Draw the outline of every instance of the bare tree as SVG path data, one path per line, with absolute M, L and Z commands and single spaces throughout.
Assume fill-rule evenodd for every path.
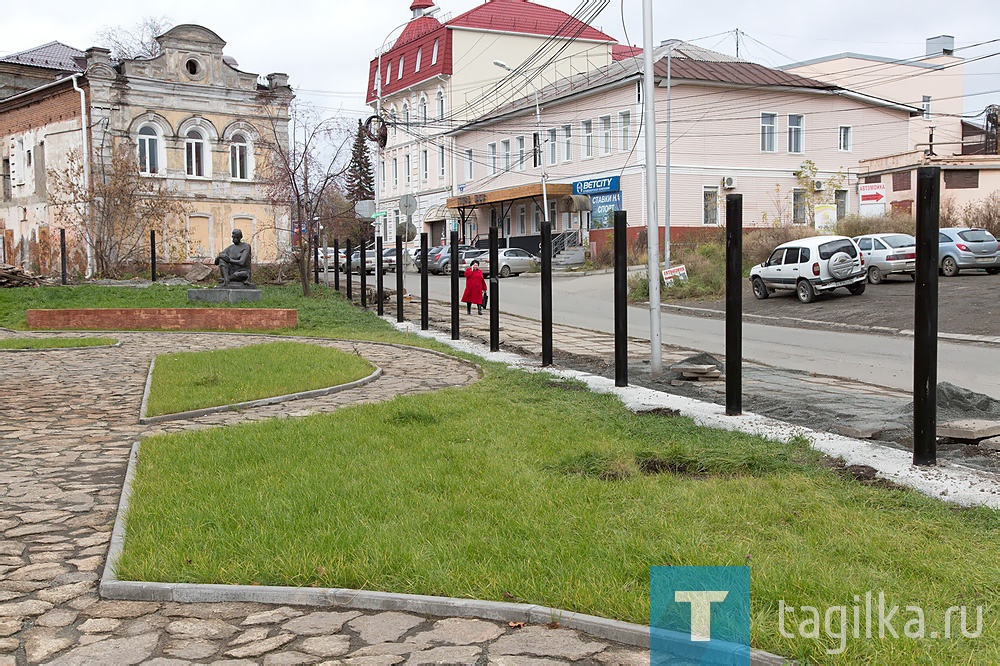
M 168 259 L 180 259 L 184 239 L 182 221 L 187 208 L 159 179 L 147 178 L 140 174 L 134 144 L 122 142 L 113 149 L 110 159 L 88 188 L 83 185 L 83 157 L 75 150 L 70 153 L 66 170 L 49 170 L 51 202 L 56 221 L 84 242 L 92 259 L 96 275 L 103 277 L 117 277 L 130 268 L 145 261 L 150 229 L 157 231 L 166 242 Z
M 105 26 L 96 34 L 96 41 L 101 45 L 109 49 L 112 58 L 118 60 L 142 58 L 154 58 L 161 54 L 161 49 L 155 38 L 163 34 L 173 26 L 172 21 L 166 16 L 155 17 L 147 16 L 138 23 L 131 27 L 117 26 Z
M 291 245 L 293 258 L 297 265 L 304 295 L 310 295 L 309 274 L 326 196 L 341 186 L 347 166 L 345 146 L 351 142 L 349 123 L 339 118 L 321 118 L 315 110 L 303 104 L 291 106 L 289 113 L 289 137 L 284 137 L 277 113 L 270 114 L 269 153 L 261 170 L 261 180 L 274 204 L 290 206 L 292 212 Z

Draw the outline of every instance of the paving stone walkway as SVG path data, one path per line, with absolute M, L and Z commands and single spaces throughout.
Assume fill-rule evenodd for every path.
M 248 345 L 274 338 L 197 333 L 118 333 L 122 347 L 0 353 L 0 382 L 5 390 L 0 405 L 0 666 L 31 664 L 298 664 L 456 664 L 535 665 L 564 663 L 649 664 L 649 652 L 612 644 L 567 629 L 542 626 L 510 627 L 503 623 L 469 619 L 431 617 L 399 612 L 332 612 L 328 609 L 243 603 L 185 604 L 101 600 L 97 593 L 130 449 L 142 435 L 335 410 L 342 405 L 387 400 L 394 396 L 468 384 L 479 376 L 474 366 L 415 349 L 402 354 L 398 347 L 368 343 L 312 341 L 360 353 L 384 369 L 380 380 L 345 392 L 246 411 L 210 414 L 196 419 L 144 426 L 138 424 L 139 409 L 150 358 L 157 354 Z

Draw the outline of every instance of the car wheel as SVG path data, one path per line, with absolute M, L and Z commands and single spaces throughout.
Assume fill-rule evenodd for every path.
M 987 274 L 994 275 L 1000 273 L 1000 268 L 987 268 L 986 270 Z
M 761 300 L 767 299 L 769 295 L 767 288 L 762 279 L 758 277 L 754 277 L 751 282 L 753 293 L 756 299 Z
M 812 303 L 815 299 L 815 291 L 809 281 L 803 279 L 798 282 L 796 288 L 796 294 L 801 303 Z
M 451 262 L 449 261 L 444 263 L 442 267 L 442 272 L 448 276 L 451 272 Z
M 866 284 L 863 280 L 847 287 L 848 291 L 853 295 L 860 295 L 864 293 L 866 288 Z
M 879 268 L 875 266 L 871 266 L 868 270 L 868 282 L 872 284 L 876 285 L 880 284 L 883 280 L 883 276 Z
M 507 264 L 501 267 L 499 273 L 500 277 L 506 278 L 511 275 L 511 269 Z
M 941 268 L 942 272 L 945 277 L 956 277 L 959 273 L 959 268 L 954 258 L 947 255 L 942 261 Z

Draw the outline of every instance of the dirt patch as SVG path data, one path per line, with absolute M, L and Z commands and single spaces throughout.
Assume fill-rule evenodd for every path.
M 877 470 L 867 465 L 846 465 L 842 459 L 824 456 L 821 462 L 821 466 L 828 468 L 844 478 L 852 479 L 863 485 L 888 489 L 901 490 L 905 487 L 877 476 Z

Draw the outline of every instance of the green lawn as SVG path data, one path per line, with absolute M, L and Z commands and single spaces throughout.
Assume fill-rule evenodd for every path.
M 648 622 L 648 570 L 653 565 L 750 565 L 754 645 L 801 661 L 859 663 L 1000 663 L 1000 627 L 995 606 L 1000 590 L 1000 513 L 985 509 L 966 510 L 908 491 L 866 486 L 837 476 L 801 443 L 789 445 L 697 427 L 688 419 L 632 415 L 615 398 L 591 394 L 574 385 L 485 363 L 485 378 L 476 384 L 300 419 L 283 419 L 144 439 L 119 576 L 125 579 L 347 587 L 537 603 L 642 623 Z M 782 638 L 777 622 L 779 605 L 852 608 L 868 592 L 884 592 L 887 604 L 920 605 L 926 616 L 926 632 L 941 631 L 946 608 L 968 605 L 975 631 L 975 605 L 986 605 L 981 637 L 968 639 L 850 638 L 842 655 L 828 655 L 838 639 Z M 300 334 L 411 343 L 440 348 L 436 343 L 403 335 L 329 291 L 307 300 L 293 287 L 266 288 L 260 307 L 293 307 L 299 310 Z M 185 307 L 185 289 L 158 286 L 145 289 L 86 287 L 0 290 L 0 326 L 23 328 L 26 307 Z M 784 627 L 789 631 L 806 616 L 796 614 Z
M 202 352 L 186 352 L 158 356 L 155 361 L 147 407 L 147 416 L 155 416 L 243 402 L 336 386 L 364 378 L 373 372 L 374 366 L 365 359 L 355 354 L 301 342 L 276 342 L 237 348 Z
M 54 349 L 99 346 L 110 346 L 116 344 L 117 340 L 113 338 L 96 337 L 64 338 L 14 338 L 0 339 L 0 349 Z
M 889 604 L 920 604 L 927 615 L 927 632 L 939 629 L 947 606 L 995 602 L 1000 589 L 1000 516 L 991 510 L 961 510 L 910 491 L 867 487 L 825 469 L 802 443 L 789 445 L 698 427 L 687 419 L 631 414 L 614 398 L 592 394 L 549 377 L 490 367 L 485 379 L 471 386 L 345 409 L 333 414 L 144 439 L 119 575 L 124 579 L 188 582 L 345 587 L 537 603 L 642 623 L 648 622 L 648 570 L 651 565 L 751 565 L 754 645 L 797 659 L 826 662 L 837 640 L 782 639 L 777 626 L 779 599 L 792 606 L 853 606 L 853 596 L 883 590 Z M 972 640 L 850 639 L 841 660 L 889 663 L 984 663 L 1000 661 L 997 616 L 987 610 L 982 638 Z M 642 470 L 677 469 L 678 473 L 646 473 Z

